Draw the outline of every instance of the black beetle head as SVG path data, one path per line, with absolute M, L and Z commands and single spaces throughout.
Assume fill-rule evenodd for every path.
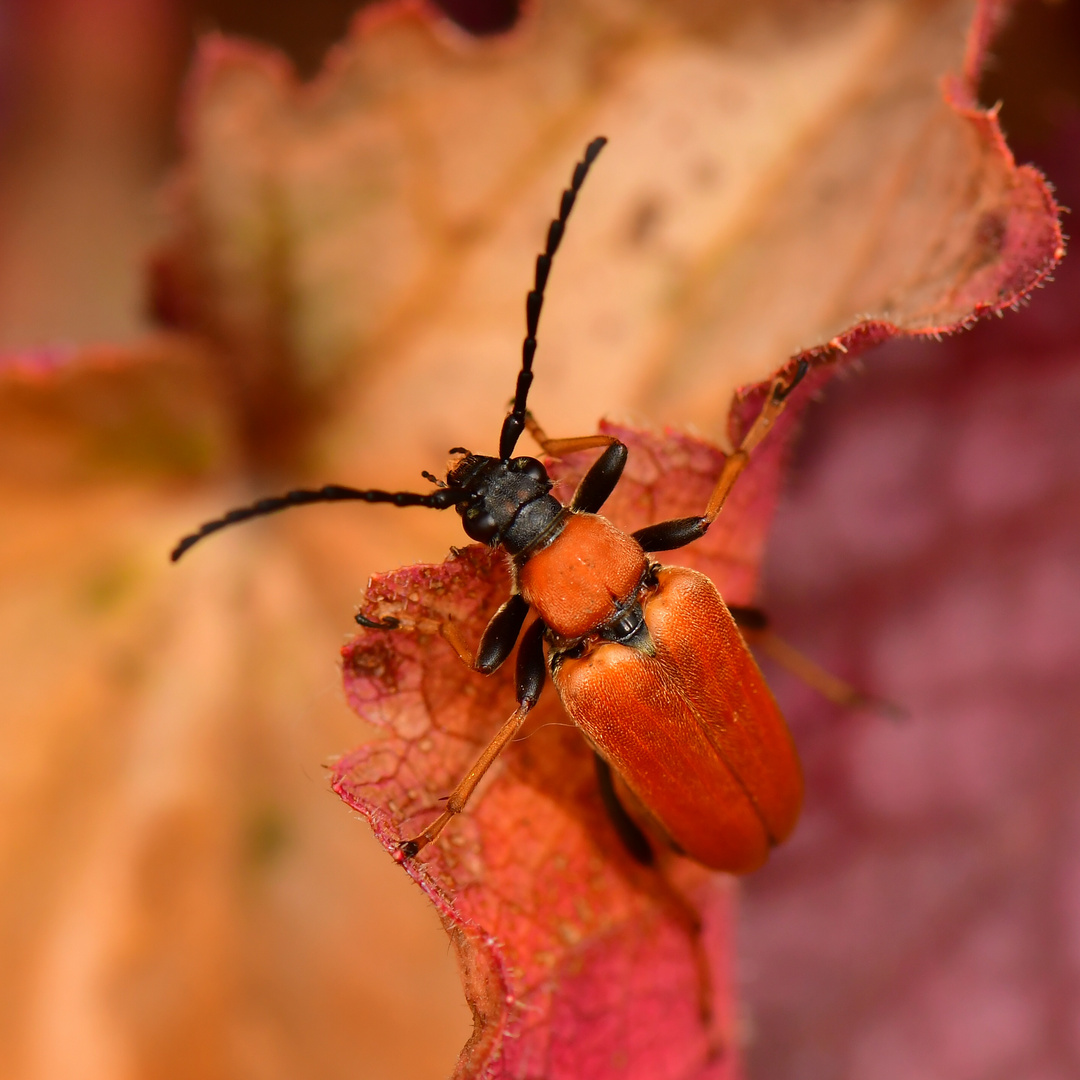
M 515 547 L 513 526 L 523 508 L 545 497 L 558 508 L 558 502 L 548 495 L 552 483 L 543 464 L 537 459 L 523 456 L 505 460 L 463 452 L 464 456 L 450 467 L 446 481 L 449 489 L 460 491 L 465 495 L 456 505 L 466 533 L 472 540 L 491 545 L 504 544 L 512 551 Z

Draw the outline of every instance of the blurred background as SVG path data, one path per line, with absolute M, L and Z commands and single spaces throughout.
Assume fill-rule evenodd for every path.
M 1074 251 L 1029 306 L 942 342 L 893 342 L 865 356 L 865 371 L 832 387 L 808 418 L 766 558 L 766 604 L 786 634 L 861 686 L 884 682 L 912 716 L 900 725 L 825 709 L 781 673 L 772 673 L 804 757 L 812 797 L 788 862 L 772 864 L 746 883 L 740 962 L 753 1025 L 748 1072 L 757 1078 L 1063 1077 L 1080 1069 L 1080 867 L 1074 852 L 1080 818 L 1077 725 L 1080 707 L 1080 274 Z M 1001 102 L 1001 124 L 1018 161 L 1032 161 L 1049 177 L 1064 208 L 1080 208 L 1080 6 L 1068 3 L 1019 3 L 994 48 L 979 91 L 982 103 Z M 1075 236 L 1075 213 L 1065 215 L 1064 230 Z
M 144 262 L 159 225 L 160 186 L 180 153 L 177 114 L 183 82 L 198 35 L 215 30 L 271 44 L 289 56 L 302 76 L 312 77 L 363 4 L 350 0 L 318 0 L 302 6 L 281 2 L 150 0 L 71 0 L 67 2 L 11 0 L 2 7 L 2 115 L 4 146 L 4 276 L 0 296 L 0 345 L 9 349 L 58 341 L 127 340 L 149 325 Z M 440 6 L 466 31 L 493 35 L 514 25 L 518 4 L 483 0 L 448 0 Z
M 745 884 L 740 961 L 748 1076 L 757 1080 L 1062 1079 L 1080 1074 L 1080 496 L 1080 276 L 1070 258 L 1028 308 L 939 343 L 896 343 L 877 351 L 809 412 L 768 555 L 763 601 L 782 635 L 855 684 L 886 691 L 912 713 L 906 722 L 842 713 L 770 670 L 807 764 L 808 815 L 787 853 Z M 329 831 L 314 847 L 338 872 L 338 905 L 313 910 L 297 880 L 316 872 L 301 859 L 275 881 L 275 945 L 261 956 L 258 924 L 245 951 L 211 950 L 192 967 L 187 938 L 143 967 L 139 944 L 169 925 L 169 905 L 200 904 L 199 892 L 175 897 L 172 871 L 143 866 L 147 925 L 127 925 L 107 882 L 81 882 L 68 911 L 40 899 L 66 894 L 64 874 L 11 847 L 8 866 L 29 868 L 2 883 L 6 927 L 0 946 L 0 1074 L 16 1077 L 368 1077 L 445 1076 L 471 1024 L 438 920 L 328 791 L 310 822 L 289 825 L 260 793 L 241 828 L 253 880 L 301 843 L 303 829 Z M 196 36 L 214 29 L 275 45 L 308 77 L 343 34 L 358 5 L 347 1 L 2 0 L 0 19 L 0 346 L 6 354 L 76 342 L 136 342 L 151 324 L 144 255 L 163 232 L 162 185 L 181 152 L 176 118 Z M 1075 3 L 1021 2 L 995 46 L 979 97 L 1002 102 L 1001 121 L 1018 160 L 1035 162 L 1051 179 L 1064 206 L 1080 206 L 1080 13 Z M 316 741 L 288 740 L 265 773 L 312 791 L 326 785 L 318 764 L 364 734 L 344 705 Z M 517 4 L 444 0 L 441 6 L 465 33 L 496 34 L 514 24 Z M 103 1002 L 88 985 L 103 911 L 113 912 L 121 959 Z M 87 762 L 60 750 L 34 762 L 77 789 Z M 57 810 L 30 843 L 77 842 L 78 826 Z M 9 617 L 58 647 L 80 648 L 57 627 L 34 624 L 30 600 Z M 152 842 L 163 862 L 183 858 L 190 835 L 165 831 Z M 318 686 L 333 709 L 336 639 L 330 634 Z M 232 942 L 228 914 L 209 905 L 207 941 Z M 97 1013 L 118 1012 L 138 1035 L 122 1046 Z M 422 534 L 403 555 L 371 548 L 391 566 L 424 552 L 433 534 Z M 2 806 L 6 816 L 24 813 L 16 781 Z M 104 605 L 124 584 L 105 575 L 96 585 Z M 15 777 L 25 762 L 15 753 L 2 768 Z M 53 529 L 78 535 L 79 515 Z M 289 590 L 265 603 L 289 610 Z M 341 605 L 332 588 L 316 604 Z

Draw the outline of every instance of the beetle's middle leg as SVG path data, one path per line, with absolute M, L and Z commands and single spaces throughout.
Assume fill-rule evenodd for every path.
M 519 731 L 529 713 L 538 700 L 546 678 L 546 663 L 543 650 L 544 622 L 538 619 L 530 627 L 523 636 L 518 656 L 516 676 L 518 706 L 489 743 L 475 763 L 449 796 L 443 813 L 417 836 L 400 844 L 404 857 L 412 857 L 437 838 L 453 818 L 462 811 L 482 778 L 501 752 Z
M 736 481 L 749 463 L 750 455 L 771 428 L 786 406 L 788 397 L 808 371 L 808 362 L 801 359 L 791 380 L 776 379 L 771 387 L 761 411 L 738 447 L 727 457 L 703 515 L 669 520 L 636 531 L 632 535 L 647 552 L 677 549 L 702 537 L 716 518 Z

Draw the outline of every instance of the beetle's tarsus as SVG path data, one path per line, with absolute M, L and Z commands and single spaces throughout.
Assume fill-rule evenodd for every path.
M 789 383 L 785 386 L 777 385 L 773 392 L 773 400 L 777 403 L 782 403 L 798 385 L 802 380 L 808 371 L 809 363 L 806 359 L 801 359 L 798 363 L 795 374 Z
M 402 626 L 400 620 L 392 616 L 386 616 L 378 620 L 372 619 L 358 612 L 354 617 L 356 623 L 365 628 L 380 630 L 393 630 L 398 629 Z

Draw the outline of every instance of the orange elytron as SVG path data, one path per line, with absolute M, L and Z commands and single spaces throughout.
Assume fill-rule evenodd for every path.
M 805 360 L 773 384 L 758 417 L 725 465 L 702 515 L 668 520 L 626 535 L 598 514 L 622 474 L 628 455 L 626 445 L 607 435 L 550 440 L 527 412 L 537 327 L 550 268 L 581 185 L 606 140 L 590 142 L 553 219 L 526 303 L 527 330 L 513 404 L 502 425 L 497 458 L 455 448 L 446 478 L 427 494 L 337 486 L 298 490 L 231 511 L 183 539 L 171 554 L 174 561 L 203 537 L 229 525 L 311 502 L 355 500 L 457 510 L 468 537 L 506 552 L 514 572 L 513 594 L 492 617 L 474 654 L 449 620 L 439 630 L 472 669 L 487 675 L 505 663 L 520 637 L 516 674 L 517 707 L 449 797 L 441 814 L 417 836 L 401 844 L 401 858 L 411 858 L 432 842 L 464 807 L 485 772 L 520 729 L 550 674 L 561 701 L 594 750 L 601 795 L 629 851 L 646 863 L 654 855 L 644 828 L 662 834 L 675 848 L 709 867 L 739 873 L 755 869 L 793 829 L 803 797 L 800 767 L 785 722 L 727 607 L 709 578 L 690 569 L 661 566 L 647 554 L 681 547 L 705 535 L 759 440 L 767 433 L 807 368 Z M 566 506 L 551 495 L 552 481 L 540 459 L 512 455 L 526 428 L 553 458 L 589 448 L 604 448 Z M 360 625 L 392 632 L 403 624 L 395 617 L 373 620 L 357 615 Z M 530 610 L 536 616 L 522 635 Z

